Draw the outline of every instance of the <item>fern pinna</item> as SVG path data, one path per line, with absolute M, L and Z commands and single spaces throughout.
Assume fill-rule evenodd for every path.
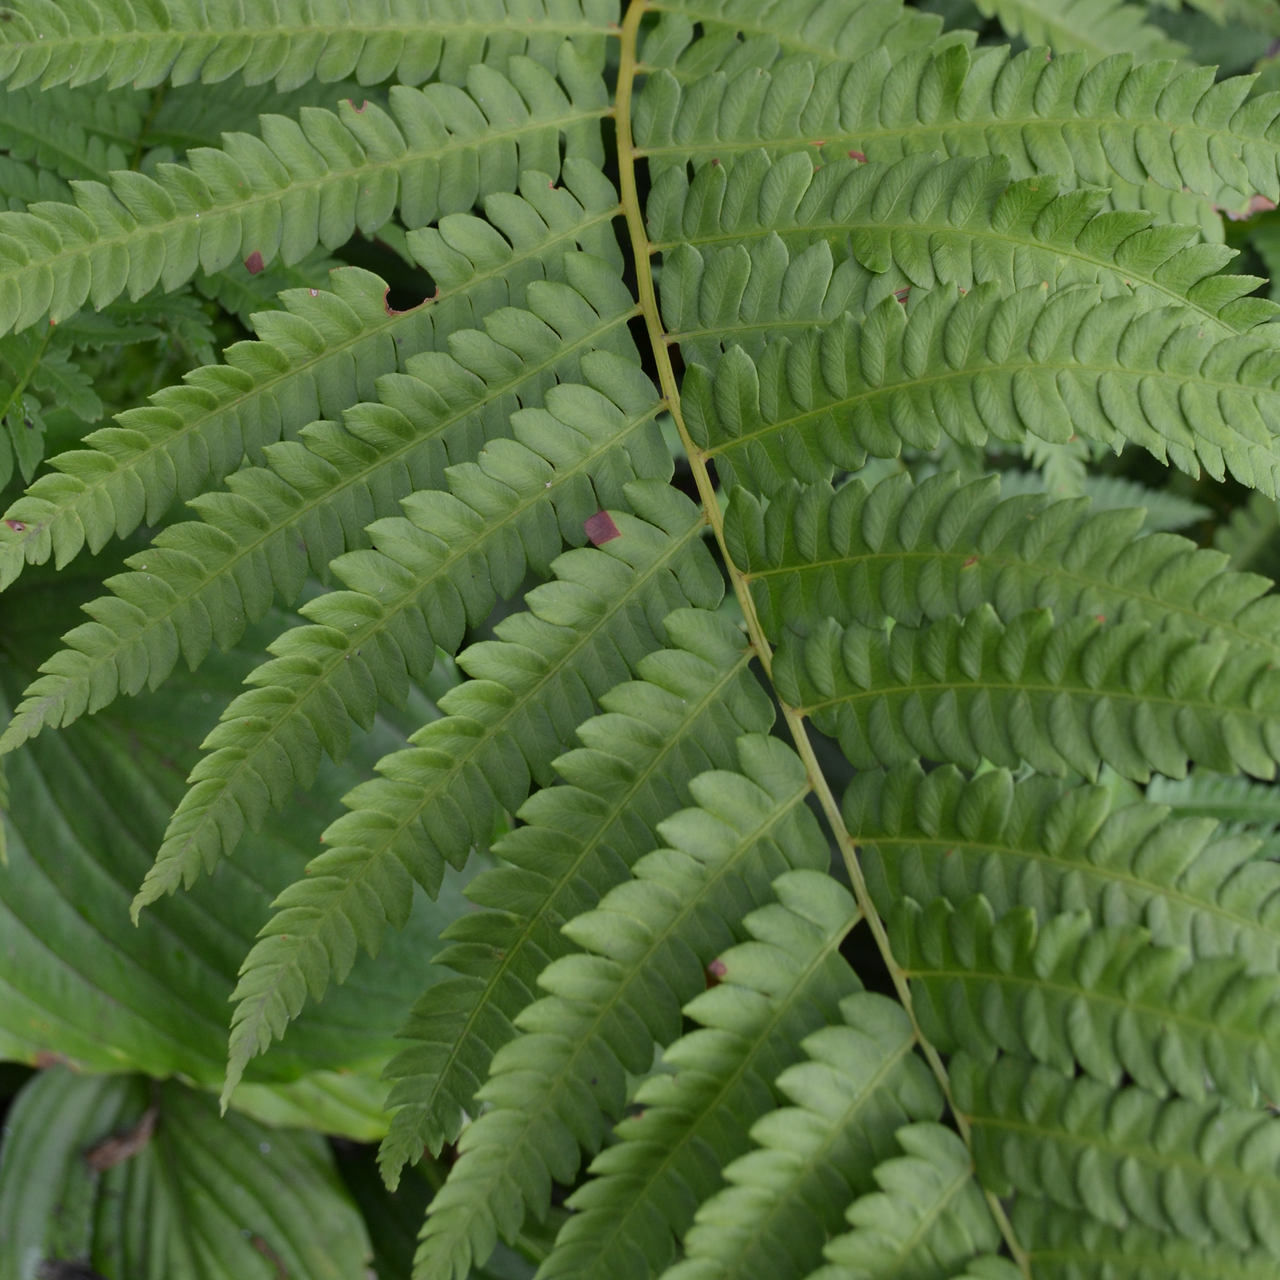
M 46 1069 L 23 1088 L 0 1148 L 0 1276 L 271 1276 L 464 1280 L 470 1275 L 609 1280 L 1172 1280 L 1274 1276 L 1280 1268 L 1280 599 L 1271 582 L 1280 495 L 1280 331 L 1266 278 L 1280 217 L 1280 10 L 1261 0 L 1173 9 L 1126 2 L 820 0 L 235 0 L 7 0 L 0 16 L 0 678 L 1 682 L 0 1056 Z M 381 1144 L 376 1159 L 353 1153 L 280 1126 Z

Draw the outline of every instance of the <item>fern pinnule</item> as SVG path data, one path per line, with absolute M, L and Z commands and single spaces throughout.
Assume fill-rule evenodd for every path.
M 559 925 L 594 906 L 607 890 L 626 879 L 631 865 L 661 844 L 657 825 L 692 802 L 689 781 L 706 770 L 734 768 L 740 736 L 769 731 L 774 710 L 747 666 L 751 654 L 740 632 L 717 613 L 679 609 L 664 620 L 668 646 L 640 660 L 636 679 L 617 686 L 601 699 L 602 713 L 577 728 L 582 745 L 554 762 L 563 784 L 538 793 L 517 811 L 524 822 L 494 845 L 505 866 L 481 873 L 469 886 L 469 896 L 484 910 L 455 922 L 444 935 L 454 943 L 437 960 L 454 974 L 426 990 L 403 1034 L 414 1043 L 388 1065 L 395 1116 L 380 1158 L 385 1175 L 393 1181 L 404 1162 L 455 1138 L 495 1051 L 514 1036 L 513 1018 L 534 999 L 538 976 L 548 960 L 576 950 Z M 449 750 L 454 766 L 438 780 L 414 775 L 411 761 L 352 795 L 353 813 L 335 824 L 332 842 L 349 857 L 385 860 L 384 848 L 411 866 L 419 847 L 450 841 L 444 852 L 466 855 L 464 798 L 477 805 L 505 795 L 511 771 L 481 722 L 456 715 L 422 731 L 420 742 Z M 475 681 L 457 695 L 484 691 Z M 477 698 L 466 709 L 479 715 Z
M 1131 54 L 1135 64 L 1165 59 L 1177 61 L 1186 59 L 1189 51 L 1185 44 L 1169 37 L 1160 26 L 1147 20 L 1148 14 L 1141 6 L 1118 0 L 1069 0 L 1064 4 L 1054 5 L 1038 0 L 983 0 L 977 7 L 985 17 L 997 17 L 1007 36 L 1022 36 L 1027 44 L 1048 46 L 1058 53 L 1082 51 L 1094 60 L 1117 54 Z
M 923 293 L 905 306 L 889 296 L 861 321 L 829 301 L 819 303 L 830 321 L 789 339 L 782 334 L 755 358 L 741 346 L 731 346 L 713 371 L 694 363 L 685 376 L 684 405 L 694 441 L 713 458 L 727 484 L 742 483 L 771 495 L 789 479 L 825 481 L 835 468 L 857 469 L 866 456 L 897 457 L 905 446 L 931 451 L 946 437 L 961 445 L 984 445 L 990 438 L 1019 443 L 1028 432 L 1060 444 L 1076 435 L 1118 448 L 1130 440 L 1195 477 L 1203 468 L 1219 480 L 1226 472 L 1269 494 L 1280 484 L 1280 454 L 1270 422 L 1280 421 L 1280 349 L 1269 338 L 1251 332 L 1208 344 L 1181 307 L 1148 308 L 1139 297 L 1101 299 L 1097 286 L 1028 287 L 1003 297 L 997 285 L 981 285 L 965 294 L 947 285 Z M 811 302 L 798 290 L 791 299 L 813 319 Z M 731 340 L 735 324 L 728 319 L 718 327 Z M 772 311 L 771 294 L 760 295 Z
M 1198 223 L 1196 202 L 1205 197 L 1230 210 L 1245 208 L 1252 193 L 1280 196 L 1280 149 L 1267 133 L 1280 107 L 1276 95 L 1249 97 L 1252 81 L 1246 76 L 1216 82 L 1212 68 L 1179 69 L 1171 60 L 1134 66 L 1130 54 L 1115 54 L 1091 66 L 1086 53 L 1051 58 L 1046 49 L 970 48 L 963 39 L 943 38 L 931 47 L 917 47 L 896 62 L 887 49 L 877 48 L 849 61 L 787 60 L 771 71 L 748 65 L 712 72 L 687 89 L 667 70 L 650 75 L 636 103 L 634 134 L 655 179 L 672 166 L 734 165 L 743 153 L 805 150 L 824 163 L 857 154 L 888 164 L 911 152 L 1008 156 L 1015 179 L 1046 173 L 1074 176 L 1076 183 L 1109 188 L 1118 180 L 1139 186 L 1149 181 L 1185 197 L 1186 207 L 1177 220 Z M 1106 145 L 1113 124 L 1123 129 L 1144 128 L 1142 149 Z M 1210 140 L 1233 139 L 1231 152 Z
M 385 280 L 351 266 L 331 273 L 328 289 L 301 289 L 281 294 L 284 315 L 257 315 L 258 342 L 235 343 L 224 352 L 226 365 L 189 375 L 184 386 L 161 390 L 150 405 L 119 415 L 117 425 L 86 437 L 88 447 L 56 455 L 50 462 L 59 474 L 44 475 L 9 508 L 0 524 L 0 589 L 14 580 L 25 562 L 42 563 L 52 555 L 60 568 L 86 545 L 95 553 L 113 536 L 125 537 L 143 521 L 158 523 L 177 497 L 189 498 L 235 471 L 245 457 L 260 462 L 263 448 L 320 418 L 338 418 L 357 401 L 374 399 L 376 379 L 424 351 L 447 350 L 449 338 L 504 306 L 526 306 L 529 283 L 577 279 L 564 261 L 578 249 L 621 269 L 621 258 L 609 222 L 616 209 L 616 193 L 594 165 L 567 157 L 560 188 L 539 172 L 525 175 L 520 196 L 499 192 L 485 202 L 491 220 L 507 239 L 479 230 L 470 214 L 447 215 L 439 225 L 411 237 L 415 253 L 439 281 L 437 296 L 403 313 L 389 308 Z
M 1244 1252 L 1224 1244 L 1197 1245 L 1175 1235 L 1132 1221 L 1122 1230 L 1104 1224 L 1086 1212 L 1072 1212 L 1046 1199 L 1019 1196 L 1013 1207 L 1012 1216 L 1019 1239 L 1024 1242 L 1035 1273 L 1049 1280 L 1083 1277 L 1093 1280 L 1104 1275 L 1120 1280 L 1175 1280 L 1229 1276 L 1245 1280 L 1271 1280 L 1276 1260 L 1257 1249 Z
M 781 1072 L 773 1084 L 792 1105 L 767 1113 L 750 1129 L 755 1148 L 722 1168 L 728 1186 L 703 1200 L 682 1242 L 684 1258 L 662 1273 L 662 1280 L 725 1280 L 767 1274 L 779 1280 L 801 1280 L 821 1265 L 823 1240 L 840 1233 L 846 1210 L 855 1197 L 874 1190 L 870 1172 L 884 1160 L 899 1153 L 894 1134 L 910 1121 L 937 1120 L 943 1108 L 938 1086 L 915 1051 L 915 1035 L 905 1011 L 883 996 L 863 992 L 841 1001 L 841 1022 L 821 1029 L 800 1042 L 807 1058 Z
M 1244 961 L 1225 957 L 1212 964 L 1179 948 L 1151 946 L 1148 932 L 1132 926 L 1094 926 L 1089 911 L 1068 912 L 1038 923 L 1033 908 L 1017 908 L 995 919 L 989 903 L 981 895 L 954 906 L 939 898 L 923 909 L 909 897 L 898 904 L 889 923 L 895 954 L 912 983 L 914 1008 L 925 1036 L 944 1054 L 961 1048 L 981 1062 L 994 1062 L 997 1052 L 1014 1053 L 1072 1075 L 1078 1065 L 1090 1076 L 1116 1088 L 1126 1076 L 1158 1097 L 1174 1093 L 1200 1101 L 1214 1091 L 1247 1108 L 1280 1094 L 1280 975 L 1249 975 Z
M 1189 761 L 1206 768 L 1273 778 L 1280 745 L 1280 693 L 1264 650 L 1228 641 L 1202 642 L 1139 622 L 1107 624 L 1099 617 L 1056 618 L 1050 609 L 1028 611 L 1003 624 L 989 604 L 967 614 L 916 627 L 870 628 L 821 622 L 804 641 L 787 634 L 779 648 L 774 669 L 781 695 L 839 742 L 850 762 L 862 770 L 921 757 L 976 769 L 983 759 L 1015 769 L 1025 760 L 1043 774 L 1062 777 L 1074 772 L 1095 780 L 1104 764 L 1124 777 L 1145 783 L 1154 771 L 1181 778 Z
M 362 84 L 377 84 L 393 76 L 402 84 L 419 84 L 434 76 L 446 83 L 460 82 L 480 51 L 497 64 L 512 54 L 525 54 L 554 67 L 555 51 L 567 36 L 603 62 L 604 38 L 618 18 L 614 0 L 582 0 L 541 10 L 535 20 L 522 5 L 487 10 L 483 23 L 438 0 L 347 0 L 341 5 L 320 4 L 315 0 L 260 0 L 257 4 L 214 9 L 196 0 L 167 0 L 163 7 L 139 5 L 123 9 L 104 0 L 83 0 L 65 7 L 42 0 L 14 0 L 0 35 L 0 75 L 14 87 L 28 85 L 88 84 L 105 77 L 109 87 L 220 82 L 238 73 L 251 85 L 271 81 L 283 93 L 315 77 L 329 83 L 352 76 Z
M 1242 831 L 1260 835 L 1269 834 L 1280 825 L 1280 796 L 1275 788 L 1241 777 L 1196 772 L 1182 780 L 1154 776 L 1143 793 L 1148 801 L 1167 807 L 1178 815 L 1210 817 L 1222 823 L 1227 831 Z
M 861 842 L 869 887 L 883 914 L 892 914 L 894 903 L 908 896 L 926 906 L 941 895 L 957 905 L 982 892 L 999 918 L 1016 907 L 1032 907 L 1041 926 L 1062 912 L 1088 910 L 1096 926 L 1142 925 L 1158 946 L 1189 949 L 1197 958 L 1240 957 L 1255 974 L 1280 972 L 1280 864 L 1258 856 L 1258 839 L 1222 834 L 1212 818 L 1178 818 L 1158 804 L 1119 804 L 1105 787 L 1070 787 L 1042 775 L 1017 782 L 997 768 L 966 782 L 957 770 L 945 766 L 926 773 L 912 763 L 889 772 L 862 772 L 845 795 L 844 814 L 849 831 Z
M 666 0 L 657 10 L 657 22 L 645 33 L 640 54 L 645 68 L 664 68 L 684 83 L 696 81 L 716 71 L 744 64 L 768 67 L 780 60 L 820 64 L 836 60 L 851 60 L 882 46 L 895 60 L 938 39 L 971 43 L 973 34 L 959 29 L 941 36 L 942 22 L 936 14 L 917 11 L 894 0 L 853 0 L 835 7 L 822 0 L 767 0 L 747 5 L 728 0 Z
M 781 292 L 822 295 L 823 280 L 805 281 L 802 274 L 818 270 L 812 249 L 820 240 L 830 247 L 834 272 L 824 289 L 829 299 L 839 282 L 852 289 L 843 305 L 854 311 L 871 309 L 890 294 L 951 284 L 966 290 L 985 282 L 1018 289 L 1047 282 L 1056 290 L 1073 284 L 1099 284 L 1105 297 L 1139 295 L 1151 306 L 1184 306 L 1190 319 L 1218 339 L 1247 330 L 1275 315 L 1276 303 L 1249 295 L 1260 282 L 1255 276 L 1221 273 L 1236 254 L 1221 244 L 1203 243 L 1194 228 L 1156 225 L 1149 213 L 1105 211 L 1106 193 L 1095 189 L 1069 190 L 1066 181 L 1050 173 L 1012 182 L 1008 158 L 914 154 L 889 164 L 836 159 L 815 168 L 812 156 L 800 150 L 774 158 L 761 151 L 743 154 L 733 168 L 706 164 L 690 179 L 682 167 L 666 171 L 647 202 L 648 235 L 664 253 L 663 303 L 669 329 L 681 339 L 685 357 L 713 367 L 721 339 L 739 341 L 755 355 L 764 349 L 763 335 L 752 327 L 770 322 L 777 331 L 821 316 L 817 307 L 809 316 L 792 306 L 772 315 L 761 304 Z M 742 334 L 718 333 L 714 318 L 726 310 L 724 276 L 748 288 L 756 306 L 741 306 Z M 730 295 L 729 319 L 739 312 Z
M 725 518 L 725 542 L 748 583 L 766 633 L 776 642 L 787 628 L 802 636 L 826 618 L 878 628 L 889 619 L 914 626 L 990 603 L 1006 623 L 1034 606 L 1051 608 L 1057 617 L 1101 616 L 1113 622 L 1148 621 L 1156 630 L 1179 632 L 1204 640 L 1231 638 L 1280 655 L 1280 603 L 1265 577 L 1229 571 L 1227 557 L 1172 534 L 1144 535 L 1140 510 L 1098 511 L 1084 498 L 1052 502 L 1041 496 L 1022 495 L 1001 499 L 1001 481 L 993 476 L 962 484 L 957 472 L 940 472 L 916 484 L 902 471 L 868 488 L 859 478 L 841 486 L 788 484 L 766 504 L 741 487 L 732 492 Z
M 1280 1258 L 1280 1120 L 1268 1112 L 1238 1108 L 1220 1098 L 1198 1103 L 1181 1097 L 1164 1100 L 1133 1085 L 1117 1090 L 1085 1076 L 1070 1079 L 1052 1069 L 1004 1055 L 987 1069 L 962 1052 L 951 1059 L 950 1072 L 957 1109 L 969 1119 L 978 1173 L 985 1186 L 999 1196 L 1021 1193 L 1070 1211 L 1084 1211 L 1103 1224 L 1126 1229 L 1132 1222 L 1203 1245 L 1219 1244 Z

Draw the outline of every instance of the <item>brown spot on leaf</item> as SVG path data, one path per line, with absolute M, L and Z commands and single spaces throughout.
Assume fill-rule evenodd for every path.
M 865 153 L 859 150 L 849 150 L 848 153 L 849 158 L 862 163 L 867 163 L 867 158 Z
M 249 274 L 254 275 L 261 273 L 265 268 L 264 260 L 260 251 L 254 250 L 245 260 L 244 264 Z
M 25 532 L 26 528 L 25 524 L 23 522 L 15 520 L 6 520 L 4 523 L 12 530 L 16 532 Z
M 154 1100 L 136 1123 L 129 1129 L 121 1133 L 110 1135 L 84 1153 L 85 1163 L 95 1171 L 101 1173 L 131 1158 L 145 1148 L 151 1139 L 159 1116 L 159 1105 Z
M 609 512 L 601 510 L 584 522 L 584 530 L 591 542 L 598 547 L 605 543 L 622 536 L 621 532 Z
M 708 989 L 720 985 L 727 975 L 727 967 L 722 960 L 716 958 L 706 968 L 706 984 Z
M 262 1236 L 255 1233 L 250 1236 L 250 1245 L 270 1263 L 274 1266 L 278 1280 L 290 1280 L 290 1274 L 283 1260 Z

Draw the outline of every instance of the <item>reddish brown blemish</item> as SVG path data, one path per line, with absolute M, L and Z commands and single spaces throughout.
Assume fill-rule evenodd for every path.
M 859 162 L 866 163 L 867 159 L 865 153 L 859 150 L 848 150 L 848 156 L 849 158 Z
M 25 532 L 26 528 L 25 524 L 23 522 L 14 520 L 6 520 L 5 523 L 10 529 L 16 532 Z
M 706 986 L 711 988 L 721 984 L 727 975 L 727 967 L 721 959 L 715 959 L 706 967 Z
M 967 558 L 962 564 L 962 569 L 967 569 L 977 564 L 979 559 L 977 555 L 974 555 Z
M 265 269 L 263 257 L 260 251 L 254 250 L 245 260 L 244 264 L 249 274 L 254 275 L 258 274 Z
M 1095 615 L 1095 621 L 1100 624 L 1106 624 L 1106 616 L 1103 614 Z
M 713 167 L 719 166 L 721 162 L 720 162 L 719 158 L 713 158 L 710 162 Z
M 894 296 L 900 304 L 905 304 L 908 298 L 910 291 L 910 286 L 896 291 L 895 290 Z
M 601 510 L 584 522 L 584 530 L 592 544 L 598 547 L 621 536 L 621 532 L 608 512 Z

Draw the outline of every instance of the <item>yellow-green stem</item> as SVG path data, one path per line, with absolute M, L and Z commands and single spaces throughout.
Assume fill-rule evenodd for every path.
M 723 518 L 707 465 L 708 455 L 692 441 L 682 417 L 679 391 L 656 299 L 651 263 L 652 246 L 647 238 L 636 185 L 636 154 L 631 131 L 631 99 L 637 68 L 636 46 L 639 24 L 648 6 L 647 0 L 631 0 L 621 28 L 621 52 L 615 110 L 621 195 L 636 269 L 639 298 L 660 379 L 663 394 L 685 448 L 707 520 L 718 543 L 755 652 L 771 680 L 772 649 L 762 629 L 747 582 L 733 561 L 724 538 Z M 944 1093 L 964 1141 L 972 1146 L 969 1120 L 954 1106 L 947 1069 L 936 1049 L 922 1033 L 914 1013 L 909 981 L 894 957 L 884 924 L 871 898 L 858 858 L 858 849 L 846 827 L 838 803 L 816 757 L 801 714 L 779 698 L 782 712 L 812 786 L 838 843 L 858 902 L 893 982 L 897 994 L 913 1025 L 917 1040 Z M 998 1198 L 987 1191 L 987 1200 L 1015 1261 L 1026 1276 L 1030 1276 L 1029 1261 Z

